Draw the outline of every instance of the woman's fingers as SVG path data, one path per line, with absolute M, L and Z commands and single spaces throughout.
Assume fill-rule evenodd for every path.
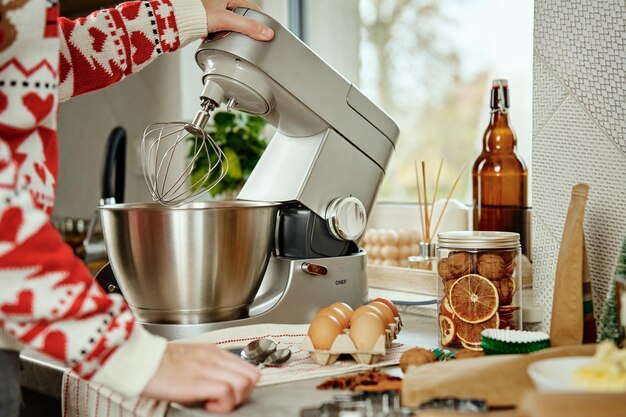
M 262 41 L 268 41 L 272 39 L 275 33 L 268 27 L 253 19 L 245 17 L 230 11 L 220 11 L 215 30 L 230 30 L 244 34 L 254 39 Z
M 207 352 L 207 365 L 205 369 L 204 377 L 210 380 L 222 382 L 228 384 L 234 392 L 235 400 L 238 404 L 244 402 L 250 395 L 259 378 L 259 372 L 255 367 L 244 361 L 239 357 L 225 350 L 212 346 Z
M 205 393 L 203 397 L 205 400 L 205 409 L 214 412 L 225 412 L 232 411 L 240 402 L 237 401 L 233 390 L 227 383 L 216 381 L 207 381 L 201 386 Z
M 204 5 L 207 17 L 207 29 L 209 33 L 220 31 L 232 31 L 239 32 L 257 40 L 264 41 L 268 41 L 272 39 L 274 35 L 273 31 L 268 27 L 254 20 L 232 12 L 235 8 L 240 7 L 250 8 L 256 10 L 260 10 L 258 6 L 247 0 L 202 0 Z
M 226 9 L 231 10 L 233 10 L 238 7 L 241 7 L 253 9 L 259 11 L 261 10 L 257 5 L 249 1 L 245 0 L 236 0 L 232 1 L 228 1 L 226 5 Z
M 218 412 L 230 411 L 248 399 L 259 377 L 257 370 L 237 356 L 223 350 L 212 344 L 169 344 L 159 368 L 144 390 L 143 396 L 169 401 L 186 402 L 203 401 L 207 410 Z
M 238 356 L 232 353 L 222 349 L 225 359 L 222 365 L 236 372 L 240 372 L 256 383 L 260 377 L 260 373 L 258 369 L 253 365 L 243 360 Z
M 257 367 L 243 360 L 238 356 L 226 350 L 222 350 L 223 355 L 225 360 L 221 364 L 221 366 L 246 377 L 249 382 L 248 386 L 243 394 L 244 401 L 249 398 L 260 378 L 260 372 Z
M 232 370 L 222 367 L 214 369 L 206 368 L 205 380 L 209 382 L 216 382 L 224 384 L 228 387 L 234 398 L 236 403 L 243 403 L 247 398 L 247 394 L 250 390 L 250 387 L 254 385 L 254 382 L 246 376 L 240 373 L 231 371 Z

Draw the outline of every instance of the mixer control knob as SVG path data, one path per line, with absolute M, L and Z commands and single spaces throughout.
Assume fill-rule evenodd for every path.
M 327 268 L 321 265 L 314 264 L 305 262 L 301 265 L 302 271 L 312 275 L 325 276 L 329 273 L 328 272 Z
M 333 200 L 328 206 L 326 214 L 327 221 L 331 234 L 337 239 L 342 240 L 353 241 L 357 239 L 364 233 L 366 225 L 367 217 L 366 211 L 364 206 L 358 198 L 354 197 L 346 197 Z

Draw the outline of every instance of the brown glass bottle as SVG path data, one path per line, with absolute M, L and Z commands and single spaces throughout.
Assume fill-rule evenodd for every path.
M 483 137 L 483 149 L 473 165 L 473 194 L 474 216 L 474 230 L 481 231 L 507 231 L 520 233 L 522 249 L 523 253 L 530 257 L 530 236 L 529 211 L 527 197 L 527 182 L 528 174 L 526 165 L 517 150 L 517 138 L 509 122 L 509 95 L 508 82 L 504 80 L 494 80 L 491 91 L 491 118 Z

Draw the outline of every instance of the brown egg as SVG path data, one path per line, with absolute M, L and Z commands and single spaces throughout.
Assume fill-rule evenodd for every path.
M 380 318 L 383 323 L 385 327 L 387 323 L 387 320 L 383 313 L 377 308 L 368 304 L 360 307 L 355 310 L 351 318 L 351 323 L 358 318 L 358 316 L 367 312 L 371 312 L 375 314 Z
M 373 312 L 367 311 L 359 315 L 351 321 L 350 336 L 358 351 L 369 351 L 373 348 L 380 336 L 384 334 L 385 326 L 380 317 Z
M 341 324 L 344 329 L 349 327 L 350 323 L 349 319 L 342 310 L 336 307 L 330 306 L 331 307 L 326 307 L 319 311 L 316 317 L 323 315 L 330 315 L 336 318 Z
M 335 303 L 328 307 L 332 308 L 334 307 L 339 309 L 350 319 L 353 313 L 353 309 L 347 304 L 342 302 L 339 302 Z
M 380 301 L 374 301 L 368 304 L 370 305 L 377 308 L 385 317 L 386 324 L 395 323 L 393 311 L 391 309 L 388 305 Z
M 308 335 L 310 338 L 314 347 L 320 350 L 329 350 L 338 335 L 342 333 L 343 328 L 338 319 L 330 315 L 322 315 L 315 318 L 311 324 L 308 331 Z
M 377 301 L 381 302 L 385 304 L 391 309 L 394 316 L 395 317 L 399 317 L 399 313 L 395 305 L 390 300 L 383 298 L 379 297 L 372 301 Z

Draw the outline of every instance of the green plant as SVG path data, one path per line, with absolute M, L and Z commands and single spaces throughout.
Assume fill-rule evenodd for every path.
M 206 131 L 223 151 L 228 161 L 229 167 L 226 175 L 210 192 L 213 197 L 225 192 L 239 190 L 248 178 L 267 146 L 267 139 L 263 133 L 263 129 L 266 124 L 265 120 L 259 116 L 250 115 L 243 113 L 237 113 L 220 111 L 215 114 Z M 207 174 L 210 165 L 206 155 L 202 155 L 196 159 L 192 168 L 192 183 L 196 183 Z M 219 175 L 214 170 L 210 179 L 199 185 L 195 188 L 203 188 Z M 217 156 L 211 153 L 211 162 L 215 163 Z M 190 150 L 189 157 L 193 156 L 193 146 Z

